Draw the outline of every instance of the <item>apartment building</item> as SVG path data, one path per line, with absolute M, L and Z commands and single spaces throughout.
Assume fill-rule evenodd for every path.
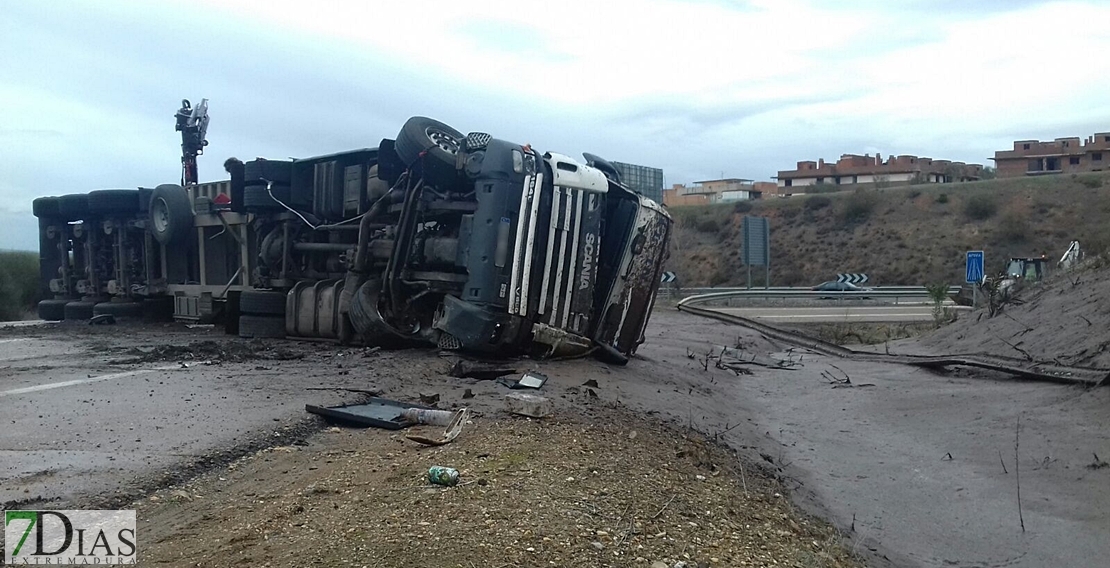
M 762 198 L 765 193 L 776 190 L 774 182 L 758 182 L 750 179 L 730 178 L 698 181 L 691 186 L 687 186 L 683 184 L 674 184 L 671 189 L 663 189 L 663 202 L 667 207 L 692 205 L 700 205 L 756 199 Z
M 849 185 L 854 184 L 878 184 L 901 185 L 912 183 L 942 183 L 978 180 L 982 172 L 982 165 L 908 155 L 890 156 L 884 161 L 880 154 L 870 155 L 843 154 L 836 162 L 827 163 L 823 160 L 798 162 L 795 170 L 779 171 L 776 177 L 778 188 L 803 187 L 821 184 Z
M 998 178 L 1007 178 L 1065 173 L 1074 173 L 1102 171 L 1110 164 L 1110 133 L 1103 132 L 1087 137 L 1083 142 L 1079 137 L 1059 138 L 1052 141 L 1023 140 L 1015 141 L 1013 150 L 996 151 L 994 159 Z

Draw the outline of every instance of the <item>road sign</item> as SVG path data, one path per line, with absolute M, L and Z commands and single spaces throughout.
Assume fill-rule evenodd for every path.
M 858 285 L 866 283 L 869 279 L 868 275 L 864 273 L 842 273 L 837 275 L 837 282 Z
M 965 282 L 970 283 L 979 284 L 983 282 L 984 278 L 984 251 L 967 251 L 966 256 L 966 275 Z
M 762 217 L 744 216 L 742 231 L 742 263 L 748 266 L 769 266 L 769 224 L 767 219 Z
M 769 287 L 770 256 L 769 237 L 769 222 L 766 217 L 744 216 L 742 230 L 742 263 L 747 266 L 747 287 L 751 290 L 751 269 L 753 265 L 765 267 L 765 288 Z
M 668 271 L 664 271 L 661 276 L 661 283 L 670 283 L 675 281 L 677 276 L 674 272 Z

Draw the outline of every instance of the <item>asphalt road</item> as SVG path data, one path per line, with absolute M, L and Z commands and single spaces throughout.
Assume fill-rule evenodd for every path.
M 183 476 L 195 468 L 260 447 L 285 444 L 302 433 L 308 420 L 304 404 L 329 404 L 351 399 L 329 391 L 306 391 L 307 386 L 342 383 L 348 377 L 335 369 L 346 350 L 318 350 L 316 345 L 287 342 L 305 358 L 285 361 L 250 358 L 250 352 L 263 346 L 203 329 L 192 330 L 176 325 L 160 329 L 53 324 L 43 327 L 0 328 L 0 504 L 48 503 L 53 506 L 103 501 Z M 165 357 L 136 357 L 136 353 L 172 345 L 185 345 L 199 341 L 236 345 L 239 362 L 221 361 L 218 353 L 171 352 Z
M 779 323 L 813 323 L 818 322 L 827 323 L 850 322 L 900 322 L 933 321 L 932 305 L 913 305 L 869 306 L 811 307 L 776 307 L 714 308 L 722 312 L 747 318 Z M 949 309 L 966 310 L 964 306 L 949 306 Z
M 742 328 L 660 308 L 647 331 L 647 342 L 627 367 L 611 367 L 590 359 L 558 362 L 522 360 L 517 365 L 549 375 L 544 391 L 558 407 L 583 404 L 595 420 L 606 420 L 606 404 L 619 404 L 702 432 L 735 448 L 751 467 L 766 469 L 793 485 L 793 499 L 809 511 L 832 520 L 875 566 L 1094 566 L 1109 556 L 1110 470 L 1092 458 L 1110 456 L 1109 391 L 1023 381 L 963 371 L 938 376 L 935 372 L 889 364 L 836 360 L 784 348 Z M 151 327 L 61 325 L 0 330 L 0 507 L 93 508 L 110 498 L 123 505 L 151 488 L 182 480 L 259 447 L 292 445 L 319 423 L 304 412 L 304 405 L 357 401 L 357 395 L 306 389 L 335 386 L 382 388 L 388 397 L 411 401 L 427 390 L 441 396 L 440 406 L 464 404 L 495 417 L 505 390 L 494 382 L 445 377 L 449 362 L 432 349 L 374 353 L 362 349 L 293 341 L 254 342 L 178 325 Z M 740 376 L 699 359 L 737 345 L 737 357 L 787 357 L 796 364 L 786 371 L 751 365 L 751 375 Z M 1020 472 L 1025 532 L 1016 515 L 1017 460 Z M 136 356 L 155 348 L 194 346 L 159 357 Z M 598 383 L 588 397 L 582 386 L 588 379 Z M 1020 456 L 1014 441 L 1020 420 Z M 851 377 L 851 385 L 829 379 Z

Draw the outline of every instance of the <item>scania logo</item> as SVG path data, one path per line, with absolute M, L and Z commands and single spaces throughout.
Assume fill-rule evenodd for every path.
M 595 254 L 595 242 L 596 238 L 594 234 L 590 233 L 586 235 L 584 247 L 583 248 L 583 258 L 582 269 L 580 275 L 580 290 L 584 290 L 589 289 Z

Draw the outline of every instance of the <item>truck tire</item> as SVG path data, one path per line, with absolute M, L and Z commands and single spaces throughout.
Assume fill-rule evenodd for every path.
M 239 336 L 246 338 L 285 338 L 285 322 L 283 317 L 241 315 L 239 319 Z
M 258 315 L 284 316 L 286 311 L 286 294 L 281 292 L 273 291 L 244 290 L 241 294 L 240 299 L 239 310 L 241 314 Z
M 352 298 L 348 316 L 355 335 L 361 338 L 364 344 L 368 346 L 397 347 L 406 344 L 406 339 L 393 330 L 382 320 L 375 304 L 381 287 L 381 282 L 377 279 L 370 279 L 361 286 Z
M 134 214 L 140 210 L 140 196 L 138 190 L 122 189 L 95 190 L 88 194 L 88 206 L 91 214 Z
M 143 316 L 143 304 L 138 302 L 102 302 L 94 305 L 93 310 L 93 315 L 111 315 L 117 318 L 138 318 Z
M 59 218 L 66 221 L 74 221 L 83 220 L 89 216 L 89 202 L 87 194 L 72 194 L 58 197 Z
M 281 204 L 274 200 L 274 198 L 284 203 L 289 204 L 291 192 L 289 185 L 273 185 L 271 190 L 273 194 L 273 199 L 267 189 L 267 185 L 262 185 L 249 185 L 244 188 L 243 201 L 243 207 L 245 211 L 252 212 L 283 211 L 284 209 Z
M 93 311 L 96 303 L 91 301 L 68 301 L 64 307 L 64 320 L 88 320 L 94 315 Z
M 423 175 L 425 180 L 437 184 L 450 184 L 457 174 L 456 165 L 458 152 L 465 138 L 460 132 L 441 122 L 425 117 L 412 117 L 404 124 L 395 141 L 395 152 L 406 166 L 410 167 L 417 162 L 422 153 L 426 152 L 423 163 Z
M 249 161 L 244 164 L 244 174 L 245 184 L 250 185 L 259 183 L 261 181 L 264 186 L 266 181 L 274 182 L 276 184 L 289 185 L 292 178 L 292 161 L 282 160 L 268 160 L 259 158 L 259 159 Z
M 178 185 L 172 184 L 164 184 L 158 186 L 153 190 L 149 206 L 150 224 L 149 229 L 157 241 L 164 245 L 171 245 L 182 241 L 189 236 L 193 228 L 193 214 L 192 205 L 185 189 Z
M 49 321 L 61 321 L 65 319 L 65 306 L 71 300 L 61 300 L 52 299 L 40 301 L 37 306 L 38 318 Z
M 55 197 L 41 197 L 33 200 L 32 207 L 34 216 L 38 218 L 55 219 L 60 218 L 59 203 L 59 198 Z

